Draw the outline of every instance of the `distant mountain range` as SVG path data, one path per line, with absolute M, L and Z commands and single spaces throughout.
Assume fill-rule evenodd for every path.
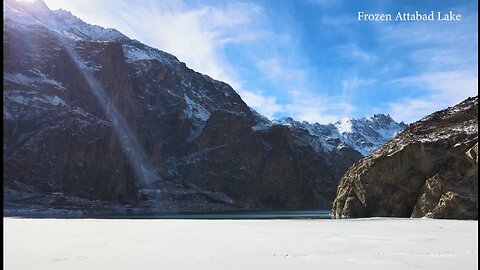
M 64 210 L 80 215 L 93 211 L 119 212 L 204 211 L 243 209 L 328 209 L 332 204 L 338 180 L 351 165 L 387 142 L 407 127 L 404 123 L 397 123 L 388 115 L 378 114 L 370 118 L 350 119 L 326 125 L 301 122 L 286 118 L 271 121 L 250 108 L 229 85 L 192 70 L 174 56 L 128 38 L 116 30 L 87 24 L 65 10 L 51 11 L 41 0 L 31 3 L 6 1 L 4 7 L 4 165 L 5 213 L 31 213 L 32 209 L 41 209 L 46 213 L 60 213 Z
M 276 120 L 272 120 L 274 124 L 286 125 L 294 129 L 300 129 L 307 130 L 316 140 L 311 144 L 317 149 L 325 152 L 329 152 L 334 148 L 349 146 L 361 153 L 363 155 L 367 155 L 396 136 L 408 126 L 402 122 L 400 123 L 395 122 L 389 115 L 377 114 L 369 118 L 364 117 L 359 119 L 344 119 L 331 124 L 324 125 L 316 123 L 314 124 L 296 121 L 289 117 Z

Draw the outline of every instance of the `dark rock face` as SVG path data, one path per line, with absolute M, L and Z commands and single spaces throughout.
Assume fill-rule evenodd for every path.
M 289 129 L 284 127 L 275 127 L 260 134 L 253 132 L 250 126 L 243 117 L 225 112 L 214 112 L 209 119 L 201 135 L 193 143 L 191 154 L 182 159 L 184 163 L 179 171 L 183 172 L 182 178 L 187 179 L 210 190 L 224 192 L 236 201 L 241 201 L 251 205 L 257 205 L 265 209 L 274 209 L 281 205 L 282 209 L 291 209 L 314 208 L 321 205 L 314 197 L 311 180 L 301 174 L 297 153 L 292 144 L 293 139 Z
M 470 98 L 455 106 L 428 116 L 414 123 L 392 141 L 386 144 L 372 154 L 357 162 L 348 170 L 339 183 L 332 211 L 335 217 L 369 217 L 373 216 L 416 217 L 471 219 L 478 219 L 478 101 L 478 97 Z
M 250 109 L 230 86 L 189 69 L 173 56 L 129 39 L 117 31 L 86 24 L 66 11 L 50 11 L 41 1 L 33 5 L 7 0 L 4 12 L 4 176 L 5 202 L 8 207 L 28 207 L 33 204 L 82 210 L 97 205 L 112 211 L 121 203 L 136 211 L 200 211 L 238 209 L 323 209 L 331 207 L 337 181 L 346 169 L 362 155 L 347 146 L 329 153 L 319 151 L 288 127 L 274 125 Z

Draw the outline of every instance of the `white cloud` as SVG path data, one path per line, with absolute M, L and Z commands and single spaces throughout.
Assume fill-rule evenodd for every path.
M 475 95 L 478 87 L 478 74 L 474 71 L 442 71 L 438 72 L 429 72 L 414 76 L 406 77 L 392 81 L 394 83 L 399 83 L 411 85 L 416 85 L 439 97 L 446 99 L 456 99 L 465 97 L 469 95 Z
M 467 69 L 475 65 L 477 60 L 476 55 L 470 50 L 464 46 L 449 46 L 447 47 L 433 47 L 418 49 L 412 52 L 408 56 L 409 60 L 417 65 L 421 65 L 423 69 L 424 68 L 430 70 L 436 70 Z
M 441 45 L 442 46 L 449 45 L 458 46 L 458 44 L 466 44 L 471 43 L 472 39 L 478 37 L 478 31 L 474 31 L 475 28 L 478 28 L 478 24 L 473 16 L 470 16 L 462 18 L 462 23 L 444 23 L 440 22 L 428 24 L 418 23 L 420 24 L 394 24 L 386 25 L 380 29 L 380 33 L 379 37 L 386 43 L 390 43 L 390 47 L 397 46 L 404 46 L 421 45 L 429 47 Z
M 402 89 L 409 89 L 410 96 L 401 98 L 397 101 L 389 103 L 386 107 L 395 119 L 399 119 L 409 122 L 414 122 L 429 114 L 456 104 L 471 96 L 476 96 L 478 92 L 478 69 L 477 65 L 478 47 L 478 24 L 473 17 L 465 17 L 461 24 L 417 24 L 411 25 L 401 24 L 383 27 L 381 38 L 385 51 L 402 52 L 404 56 L 401 60 L 405 70 L 410 74 L 390 81 L 389 84 L 402 86 Z
M 376 81 L 372 79 L 364 79 L 358 77 L 358 76 L 354 76 L 352 77 L 341 81 L 342 89 L 345 92 L 350 92 L 350 91 L 358 89 L 361 86 L 369 85 Z
M 448 71 L 446 72 L 432 72 L 426 73 L 416 76 L 406 77 L 392 81 L 392 83 L 398 83 L 416 87 L 422 89 L 426 89 L 427 92 L 415 98 L 405 98 L 393 103 L 388 104 L 389 110 L 395 119 L 401 119 L 407 122 L 414 122 L 435 111 L 443 109 L 456 104 L 468 97 L 476 96 L 478 93 L 478 74 L 474 71 Z
M 243 2 L 229 2 L 225 4 L 205 6 L 188 6 L 183 0 L 155 1 L 142 2 L 142 5 L 135 5 L 131 2 L 107 0 L 99 2 L 96 8 L 92 10 L 93 0 L 75 1 L 47 0 L 47 4 L 54 8 L 63 7 L 69 10 L 87 22 L 117 29 L 126 35 L 149 45 L 173 54 L 181 61 L 185 62 L 190 68 L 208 75 L 215 79 L 227 82 L 238 92 L 247 104 L 270 119 L 286 115 L 292 116 L 298 119 L 316 122 L 325 122 L 338 119 L 353 109 L 347 103 L 336 102 L 331 98 L 321 98 L 317 95 L 309 94 L 308 72 L 302 68 L 301 57 L 294 52 L 298 42 L 294 28 L 284 29 L 281 34 L 273 32 L 266 21 L 262 21 L 263 11 L 261 6 Z M 277 86 L 276 92 L 254 91 L 249 90 L 244 86 L 245 82 L 239 78 L 237 68 L 226 56 L 224 46 L 242 43 L 249 46 L 242 46 L 246 54 L 250 53 L 251 59 L 263 76 Z M 281 102 L 277 96 L 284 96 Z M 281 53 L 288 51 L 287 56 Z M 321 4 L 328 4 L 327 0 Z
M 293 83 L 300 84 L 298 83 L 303 83 L 307 80 L 307 75 L 305 71 L 301 69 L 292 68 L 289 64 L 284 62 L 280 57 L 275 56 L 265 59 L 257 60 L 256 64 L 257 68 L 261 71 L 264 76 L 271 81 L 278 84 Z
M 126 35 L 149 45 L 173 54 L 193 69 L 230 84 L 250 106 L 270 118 L 282 115 L 289 115 L 299 119 L 315 122 L 330 122 L 358 111 L 351 104 L 361 104 L 361 100 L 353 100 L 361 87 L 380 84 L 393 77 L 392 83 L 417 90 L 414 96 L 400 98 L 394 102 L 378 105 L 382 112 L 390 112 L 395 119 L 413 121 L 437 109 L 452 105 L 477 91 L 478 83 L 477 58 L 478 42 L 472 40 L 473 32 L 478 33 L 476 22 L 468 23 L 468 18 L 461 24 L 443 24 L 435 28 L 433 24 L 382 24 L 372 42 L 376 46 L 360 47 L 353 27 L 347 25 L 356 21 L 345 14 L 330 15 L 322 13 L 319 23 L 328 29 L 335 29 L 334 33 L 345 31 L 342 35 L 351 41 L 334 48 L 340 58 L 351 60 L 351 66 L 342 68 L 341 76 L 335 76 L 335 66 L 329 67 L 327 72 L 318 77 L 326 81 L 311 82 L 321 69 L 308 69 L 318 63 L 310 63 L 298 46 L 299 36 L 294 21 L 289 21 L 289 17 L 282 18 L 282 31 L 272 31 L 278 29 L 278 20 L 264 17 L 269 15 L 260 5 L 236 1 L 210 5 L 194 4 L 178 0 L 146 1 L 104 0 L 100 1 L 88 0 L 77 1 L 45 0 L 49 6 L 66 8 L 89 23 L 116 28 Z M 254 70 L 248 78 L 240 78 L 241 67 L 227 58 L 226 46 L 242 44 L 241 53 L 249 56 L 264 79 L 273 82 L 269 91 L 252 91 L 247 89 L 259 89 L 258 85 L 247 85 L 256 78 Z M 328 0 L 304 0 L 312 4 L 327 7 L 338 5 L 338 1 Z M 375 65 L 375 75 L 357 68 L 366 67 L 362 64 Z M 376 75 L 376 80 L 365 79 Z M 398 73 L 405 77 L 398 78 Z
M 339 46 L 338 45 L 337 51 L 342 58 L 356 61 L 367 62 L 372 62 L 376 61 L 377 57 L 375 55 L 364 50 L 354 43 L 350 43 Z
M 289 101 L 280 104 L 276 97 L 266 95 L 260 91 L 255 92 L 241 90 L 239 93 L 244 101 L 250 106 L 260 113 L 270 119 L 274 119 L 283 116 L 289 116 L 300 121 L 307 121 L 313 123 L 331 123 L 343 118 L 348 117 L 355 109 L 352 105 L 344 100 L 340 97 L 321 97 L 317 95 L 305 95 L 305 92 L 301 92 L 297 90 L 293 90 L 289 93 L 291 97 Z
M 274 119 L 276 114 L 281 112 L 285 109 L 283 105 L 279 104 L 276 97 L 272 96 L 267 96 L 260 92 L 255 92 L 242 90 L 238 93 L 246 103 L 260 113 L 270 119 Z
M 96 10 L 89 7 L 87 3 L 93 5 L 92 1 L 71 1 L 67 3 L 57 0 L 46 0 L 50 7 L 65 6 L 87 22 L 115 28 L 123 33 L 144 43 L 172 54 L 196 71 L 206 74 L 215 79 L 229 83 L 235 89 L 241 88 L 241 84 L 234 67 L 225 56 L 224 46 L 228 44 L 254 41 L 262 37 L 262 32 L 257 32 L 252 25 L 254 20 L 262 14 L 262 7 L 253 4 L 236 2 L 229 2 L 225 5 L 192 7 L 179 0 L 155 2 L 151 1 L 146 1 L 141 4 L 133 5 L 126 1 L 102 1 Z
M 236 89 L 241 87 L 234 68 L 226 58 L 223 51 L 225 45 L 231 43 L 249 41 L 255 38 L 245 25 L 249 24 L 254 16 L 260 12 L 260 7 L 232 3 L 223 8 L 213 7 L 203 7 L 199 9 L 186 11 L 182 10 L 174 12 L 145 8 L 136 12 L 129 12 L 127 21 L 136 21 L 142 24 L 135 28 L 140 29 L 142 36 L 148 36 L 152 38 L 151 45 L 176 55 L 180 60 L 186 62 L 188 66 L 195 70 L 206 74 L 218 80 L 224 81 L 232 85 Z M 143 19 L 138 21 L 139 16 Z
M 340 96 L 327 96 L 320 94 L 320 88 L 313 91 L 309 81 L 309 72 L 301 67 L 296 67 L 297 59 L 289 62 L 288 59 L 282 58 L 278 56 L 272 56 L 267 58 L 256 61 L 256 65 L 263 75 L 277 86 L 277 91 L 282 92 L 284 97 L 288 97 L 280 104 L 270 96 L 270 102 L 263 102 L 269 106 L 266 106 L 260 103 L 258 109 L 252 106 L 260 112 L 264 112 L 268 107 L 271 112 L 275 111 L 275 113 L 268 113 L 268 115 L 275 116 L 290 116 L 297 120 L 304 121 L 324 123 L 328 123 L 336 121 L 343 117 L 347 116 L 354 110 L 353 106 Z M 345 81 L 345 87 L 352 88 L 372 82 L 355 77 L 349 82 Z M 272 100 L 276 103 L 271 102 Z
M 290 114 L 294 118 L 301 121 L 306 121 L 314 123 L 316 122 L 325 124 L 334 122 L 342 118 L 349 116 L 355 109 L 351 104 L 343 100 L 339 96 L 329 97 L 320 96 L 316 95 L 317 96 L 304 96 L 295 98 L 289 103 L 285 105 L 286 109 Z
M 411 99 L 413 98 L 406 98 L 396 102 L 388 105 L 390 114 L 393 119 L 400 119 L 407 123 L 411 123 L 417 121 L 427 115 L 432 113 L 436 109 L 432 109 L 437 107 L 437 110 L 443 109 L 438 106 L 434 100 L 430 100 L 423 98 Z
M 284 109 L 283 105 L 281 105 L 277 102 L 277 98 L 273 96 L 265 96 L 262 92 L 258 92 L 246 91 L 242 90 L 237 92 L 247 104 L 261 114 L 269 119 L 274 119 L 276 114 L 282 112 Z

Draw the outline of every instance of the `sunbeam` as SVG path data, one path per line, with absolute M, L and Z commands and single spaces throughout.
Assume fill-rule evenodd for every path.
M 59 43 L 66 51 L 77 67 L 88 84 L 90 90 L 97 100 L 111 122 L 116 133 L 120 139 L 122 150 L 125 154 L 129 162 L 133 167 L 137 176 L 142 187 L 148 187 L 153 183 L 159 179 L 159 177 L 153 169 L 148 158 L 128 126 L 126 121 L 118 111 L 103 87 L 88 69 L 81 67 L 78 63 L 84 62 L 80 55 L 76 51 L 74 47 L 60 35 L 56 35 Z

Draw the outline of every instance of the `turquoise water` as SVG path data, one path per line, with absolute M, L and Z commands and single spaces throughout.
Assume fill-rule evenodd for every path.
M 330 211 L 326 210 L 320 211 L 250 211 L 228 212 L 200 213 L 172 213 L 150 214 L 132 214 L 126 215 L 104 216 L 98 218 L 126 219 L 236 219 L 234 220 L 243 219 L 247 220 L 250 219 L 331 219 Z

